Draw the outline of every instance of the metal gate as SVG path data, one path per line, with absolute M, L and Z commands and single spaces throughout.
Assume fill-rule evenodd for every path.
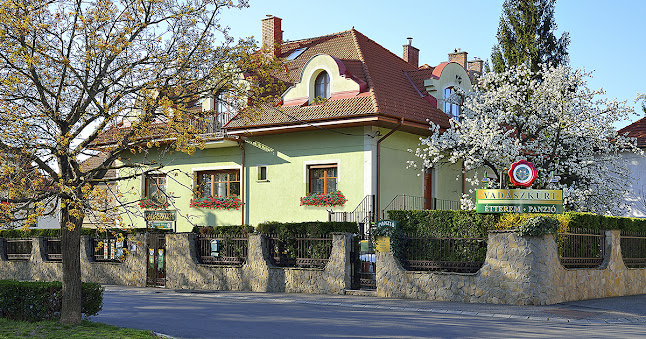
M 360 223 L 360 234 L 354 237 L 351 255 L 353 259 L 352 271 L 352 289 L 376 289 L 376 258 L 374 246 L 374 243 L 371 239 L 371 223 Z
M 147 246 L 148 260 L 147 269 L 146 286 L 151 287 L 165 287 L 166 278 L 165 273 L 166 273 L 165 264 L 166 266 L 165 257 L 165 234 L 161 233 L 147 233 Z

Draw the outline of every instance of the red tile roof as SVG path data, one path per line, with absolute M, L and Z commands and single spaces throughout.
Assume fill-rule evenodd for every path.
M 628 137 L 636 138 L 636 142 L 638 147 L 642 148 L 646 148 L 646 117 L 645 117 L 619 130 L 619 134 L 623 135 L 627 133 Z
M 445 128 L 449 126 L 449 117 L 436 107 L 436 101 L 430 99 L 423 82 L 431 77 L 435 68 L 424 65 L 417 68 L 354 29 L 319 37 L 283 43 L 279 57 L 286 58 L 296 49 L 307 47 L 300 55 L 286 64 L 289 73 L 279 76 L 288 88 L 300 80 L 301 72 L 308 60 L 319 54 L 329 55 L 339 60 L 350 74 L 360 82 L 367 82 L 367 88 L 360 93 L 350 96 L 333 97 L 319 105 L 265 106 L 261 107 L 260 113 L 254 116 L 237 116 L 226 127 L 232 131 L 262 126 L 296 124 L 312 120 L 334 120 L 361 115 L 378 115 L 383 114 L 390 117 L 399 117 L 425 126 L 429 120 Z M 115 131 L 107 131 L 104 136 L 112 138 L 101 138 L 94 145 L 114 143 Z
M 297 58 L 288 63 L 289 75 L 285 80 L 288 87 L 300 80 L 301 72 L 307 61 L 318 54 L 325 54 L 339 59 L 351 74 L 369 85 L 367 91 L 351 98 L 337 99 L 332 98 L 321 105 L 313 106 L 294 106 L 276 107 L 263 109 L 259 117 L 239 117 L 226 126 L 231 129 L 252 127 L 274 123 L 283 124 L 291 121 L 304 120 L 315 120 L 369 114 L 384 114 L 426 124 L 427 119 L 444 127 L 448 127 L 448 116 L 427 101 L 423 97 L 428 95 L 423 84 L 424 79 L 431 78 L 433 67 L 424 66 L 417 68 L 354 29 L 351 30 L 330 35 L 286 43 L 282 46 L 280 56 L 286 59 L 295 49 L 307 47 Z

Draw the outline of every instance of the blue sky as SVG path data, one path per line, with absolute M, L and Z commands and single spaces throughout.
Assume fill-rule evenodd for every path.
M 401 55 L 407 37 L 413 37 L 413 45 L 420 49 L 420 64 L 436 65 L 447 60 L 447 54 L 457 48 L 467 51 L 470 61 L 474 57 L 489 59 L 494 44 L 503 0 L 424 1 L 420 0 L 396 1 L 385 1 L 325 0 L 321 1 L 295 0 L 249 0 L 250 7 L 242 10 L 228 10 L 222 13 L 221 23 L 229 26 L 234 37 L 254 36 L 259 41 L 261 32 L 261 19 L 270 14 L 282 18 L 283 39 L 295 40 L 323 35 L 347 30 L 353 27 L 397 55 Z M 557 36 L 566 31 L 570 33 L 571 42 L 569 48 L 570 62 L 573 67 L 594 71 L 588 87 L 606 89 L 608 98 L 627 100 L 628 105 L 638 107 L 633 102 L 638 93 L 646 92 L 646 1 L 640 0 L 598 1 L 562 0 L 556 3 L 555 16 L 558 25 Z M 630 120 L 635 121 L 645 114 L 638 108 L 637 113 Z M 627 121 L 616 126 L 621 128 L 631 122 Z

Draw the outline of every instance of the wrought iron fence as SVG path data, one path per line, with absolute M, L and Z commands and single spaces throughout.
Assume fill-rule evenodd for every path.
M 238 234 L 236 235 L 217 235 L 213 237 L 203 237 L 201 236 L 196 239 L 198 255 L 200 262 L 204 264 L 225 265 L 242 265 L 246 261 L 248 250 L 248 237 L 244 235 Z
M 118 239 L 112 238 L 92 238 L 92 244 L 93 256 L 95 260 L 99 262 L 122 262 L 125 257 L 124 248 L 126 246 L 125 241 L 118 241 Z
M 646 232 L 631 232 L 621 231 L 620 240 L 621 251 L 624 263 L 629 268 L 646 268 Z
M 11 238 L 6 240 L 6 252 L 8 260 L 29 260 L 31 256 L 32 248 L 32 239 L 28 238 Z
M 328 261 L 332 250 L 332 237 L 328 235 L 324 236 L 317 236 L 299 235 L 291 237 L 279 237 L 275 235 L 267 235 L 267 241 L 270 259 L 273 265 L 284 267 L 301 267 L 324 268 Z
M 405 269 L 415 271 L 438 271 L 468 273 L 475 273 L 481 268 L 485 261 L 487 249 L 487 238 L 481 237 L 472 237 L 468 238 L 441 236 L 434 236 L 414 234 L 406 234 L 398 236 L 393 236 L 393 250 Z
M 49 237 L 44 239 L 45 251 L 46 257 L 48 261 L 62 261 L 62 257 L 61 238 L 53 238 Z
M 557 244 L 561 264 L 566 268 L 592 268 L 600 266 L 602 264 L 606 254 L 606 239 L 604 230 L 598 230 L 574 228 L 565 233 L 558 233 Z

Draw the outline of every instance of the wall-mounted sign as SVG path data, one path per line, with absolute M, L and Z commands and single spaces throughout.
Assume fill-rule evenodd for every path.
M 153 210 L 151 211 L 144 211 L 144 218 L 146 222 L 147 228 L 156 229 L 173 230 L 175 225 L 176 217 L 176 211 L 172 210 Z
M 563 199 L 562 190 L 540 190 L 518 189 L 478 189 L 476 197 L 476 209 L 478 213 L 539 213 L 558 214 L 563 213 Z
M 172 210 L 153 210 L 149 211 L 144 211 L 144 219 L 147 221 L 175 221 L 176 219 L 176 211 Z
M 533 165 L 532 163 L 525 160 L 520 160 L 514 163 L 513 163 L 508 172 L 511 181 L 515 186 L 528 187 L 536 180 L 538 173 L 537 169 Z

